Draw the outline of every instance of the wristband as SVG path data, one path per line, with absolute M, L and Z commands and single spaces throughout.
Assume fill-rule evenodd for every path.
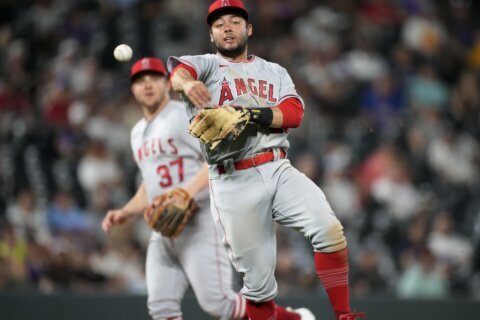
M 250 108 L 248 109 L 250 113 L 250 120 L 253 122 L 264 125 L 269 126 L 272 124 L 273 118 L 273 112 L 271 108 L 267 107 L 265 108 Z

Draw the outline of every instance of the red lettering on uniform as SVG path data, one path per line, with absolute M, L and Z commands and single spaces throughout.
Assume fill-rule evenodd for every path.
M 221 86 L 221 90 L 220 94 L 219 105 L 223 105 L 224 102 L 228 100 L 228 101 L 232 101 L 233 100 L 233 96 L 229 84 L 230 86 L 230 82 L 226 80 L 225 76 L 222 82 L 220 82 Z
M 151 149 L 152 155 L 155 155 L 156 154 L 155 149 L 155 139 L 152 139 L 151 142 Z
M 223 86 L 221 90 L 220 96 L 219 105 L 223 105 L 224 101 L 231 101 L 233 100 L 233 96 L 229 87 L 227 86 Z
M 147 157 L 149 156 L 148 142 L 149 141 L 145 141 L 143 145 L 143 152 L 146 158 Z
M 158 145 L 160 153 L 163 154 L 165 153 L 165 151 L 162 147 L 162 143 L 160 138 L 158 138 Z
M 274 98 L 273 95 L 274 88 L 273 84 L 269 84 L 268 99 L 269 102 L 276 102 L 277 100 L 277 98 Z
M 250 78 L 246 81 L 248 82 L 248 87 L 250 91 L 253 95 L 257 95 L 258 97 L 258 91 L 256 86 L 254 86 L 255 82 L 255 80 Z
M 178 150 L 176 146 L 175 147 L 174 139 L 170 138 L 169 140 L 168 138 L 168 143 L 172 149 L 171 153 L 174 155 L 178 154 Z
M 265 99 L 267 98 L 266 92 L 266 88 L 267 82 L 264 80 L 259 80 L 259 97 Z
M 183 158 L 179 158 L 175 160 L 170 162 L 170 166 L 171 166 L 177 165 L 178 167 L 179 182 L 183 182 L 184 178 L 184 173 Z
M 141 161 L 143 157 L 142 150 L 141 148 L 138 148 L 137 153 L 138 161 Z
M 246 85 L 243 79 L 241 78 L 236 78 L 238 79 L 234 79 L 235 83 L 237 96 L 239 96 L 247 93 Z

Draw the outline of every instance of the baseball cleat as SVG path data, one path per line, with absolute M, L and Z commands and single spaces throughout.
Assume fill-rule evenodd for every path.
M 312 312 L 306 308 L 302 308 L 292 309 L 291 307 L 287 307 L 286 310 L 291 312 L 296 313 L 299 315 L 301 320 L 316 320 L 316 319 Z
M 366 316 L 364 312 L 354 312 L 356 313 L 351 313 L 340 315 L 339 320 L 353 320 L 366 318 Z

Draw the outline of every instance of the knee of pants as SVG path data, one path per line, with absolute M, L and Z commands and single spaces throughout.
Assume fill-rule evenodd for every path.
M 347 246 L 347 242 L 343 231 L 343 227 L 338 219 L 334 218 L 335 219 L 329 219 L 326 221 L 321 221 L 321 226 L 314 228 L 310 236 L 306 235 L 310 240 L 315 251 L 322 252 L 335 252 L 343 249 Z
M 215 318 L 222 319 L 229 319 L 233 311 L 235 300 L 233 299 L 230 300 L 225 296 L 214 299 L 215 298 L 202 298 L 197 296 L 198 302 L 200 306 L 204 311 L 210 315 Z
M 181 318 L 182 316 L 180 302 L 176 302 L 171 300 L 158 300 L 154 301 L 148 301 L 147 304 L 149 314 L 153 320 L 160 320 L 177 317 Z
M 275 297 L 277 293 L 277 285 L 274 274 L 275 268 L 275 264 L 271 268 L 264 270 L 257 270 L 255 274 L 251 273 L 245 275 L 244 280 L 244 286 L 242 289 L 242 295 L 247 299 L 256 302 L 264 301 L 269 300 Z

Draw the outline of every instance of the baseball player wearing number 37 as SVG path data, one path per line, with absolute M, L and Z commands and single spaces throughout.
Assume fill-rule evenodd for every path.
M 181 229 L 162 229 L 158 232 L 152 232 L 147 251 L 146 268 L 149 313 L 154 320 L 182 318 L 181 301 L 190 284 L 203 310 L 216 318 L 223 319 L 241 319 L 245 317 L 245 300 L 232 289 L 232 269 L 220 241 L 209 210 L 208 175 L 198 141 L 187 133 L 188 121 L 183 104 L 169 99 L 169 84 L 165 67 L 161 60 L 154 58 L 143 58 L 132 65 L 131 72 L 131 90 L 136 100 L 142 109 L 144 117 L 131 130 L 131 145 L 134 158 L 142 174 L 143 182 L 133 197 L 123 208 L 109 211 L 102 222 L 102 228 L 108 233 L 112 228 L 146 212 L 153 215 L 160 206 L 167 206 L 177 198 L 184 199 L 187 205 L 195 204 L 198 209 L 187 222 L 171 220 L 165 225 Z M 164 218 L 159 217 L 158 222 L 150 225 L 155 228 L 168 218 L 165 213 Z M 171 212 L 175 214 L 182 210 L 180 206 Z M 153 218 L 145 216 L 148 223 Z
M 336 320 L 352 320 L 365 317 L 363 313 L 352 312 L 349 303 L 347 243 L 341 225 L 320 188 L 292 166 L 286 156 L 289 145 L 287 138 L 288 129 L 298 127 L 304 115 L 304 102 L 298 94 L 288 73 L 283 67 L 247 53 L 248 37 L 252 35 L 253 27 L 248 21 L 248 13 L 242 0 L 217 0 L 210 5 L 207 17 L 210 38 L 218 53 L 190 56 L 170 57 L 168 61 L 172 87 L 186 98 L 188 115 L 193 119 L 188 131 L 202 142 L 202 149 L 209 166 L 210 191 L 212 212 L 231 261 L 237 271 L 243 275 L 244 286 L 241 292 L 247 300 L 247 314 L 251 320 L 284 319 L 296 319 L 280 313 L 273 300 L 277 293 L 277 285 L 274 275 L 276 259 L 276 240 L 274 230 L 274 221 L 302 232 L 313 246 L 317 274 L 327 293 L 335 315 Z

